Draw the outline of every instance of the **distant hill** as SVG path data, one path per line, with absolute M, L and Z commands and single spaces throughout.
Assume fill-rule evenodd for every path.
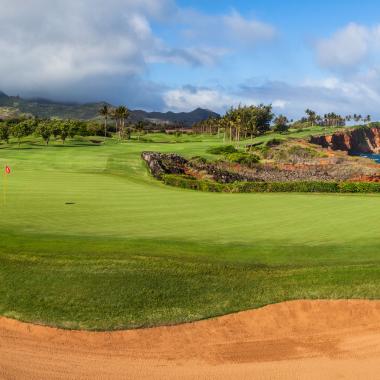
M 46 99 L 37 98 L 33 99 L 24 99 L 18 96 L 9 96 L 0 91 L 0 117 L 11 114 L 28 114 L 43 118 L 47 118 L 56 117 L 64 119 L 72 119 L 89 120 L 99 118 L 98 111 L 105 104 L 111 105 L 105 102 L 89 103 L 79 104 L 81 103 L 56 102 Z M 148 112 L 141 110 L 132 110 L 130 118 L 133 122 L 143 120 L 148 120 L 156 123 L 169 124 L 183 124 L 186 126 L 190 126 L 197 122 L 204 120 L 210 117 L 220 117 L 217 113 L 202 108 L 198 108 L 190 112 L 183 112 L 179 113 L 169 112 L 164 113 L 160 112 Z

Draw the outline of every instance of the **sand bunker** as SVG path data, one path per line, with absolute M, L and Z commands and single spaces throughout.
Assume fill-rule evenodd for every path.
M 22 323 L 0 317 L 0 379 L 9 379 L 199 379 L 378 379 L 380 370 L 380 301 L 293 301 L 190 324 L 169 327 L 106 333 L 68 331 Z

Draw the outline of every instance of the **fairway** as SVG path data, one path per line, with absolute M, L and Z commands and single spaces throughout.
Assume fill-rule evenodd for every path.
M 5 201 L 0 199 L 0 314 L 21 320 L 74 329 L 119 329 L 186 322 L 292 299 L 380 298 L 380 243 L 376 237 L 380 227 L 379 209 L 380 197 L 375 195 L 269 194 L 223 194 L 205 193 L 168 187 L 151 178 L 140 156 L 142 151 L 177 152 L 186 156 L 205 155 L 208 147 L 218 144 L 216 137 L 184 137 L 177 143 L 171 143 L 170 138 L 158 134 L 148 142 L 133 141 L 120 143 L 112 139 L 99 146 L 83 141 L 68 142 L 65 147 L 58 143 L 46 147 L 34 140 L 23 144 L 21 148 L 0 146 L 0 166 L 8 164 L 12 169 Z

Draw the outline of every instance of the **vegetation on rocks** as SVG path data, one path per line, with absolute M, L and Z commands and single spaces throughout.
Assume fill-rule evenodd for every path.
M 166 165 L 161 165 L 162 171 L 159 177 L 163 174 L 179 174 L 186 175 L 185 179 L 192 179 L 200 181 L 215 182 L 223 184 L 229 184 L 237 182 L 264 182 L 268 183 L 309 182 L 355 182 L 366 181 L 366 178 L 374 178 L 373 182 L 380 181 L 380 172 L 378 167 L 361 158 L 350 157 L 342 152 L 330 153 L 314 145 L 309 144 L 305 141 L 282 141 L 273 139 L 257 145 L 249 145 L 247 153 L 226 144 L 225 148 L 219 146 L 207 150 L 208 153 L 217 153 L 219 157 L 212 160 L 202 157 L 198 157 L 180 162 L 180 155 L 163 155 L 156 153 L 155 158 L 164 162 Z M 290 190 L 298 188 L 288 185 L 283 185 Z M 233 150 L 235 153 L 225 153 Z M 198 186 L 190 183 L 191 187 Z M 171 168 L 170 161 L 174 161 Z M 229 191 L 228 186 L 224 191 Z M 203 187 L 207 186 L 201 182 Z M 175 180 L 180 182 L 180 178 Z

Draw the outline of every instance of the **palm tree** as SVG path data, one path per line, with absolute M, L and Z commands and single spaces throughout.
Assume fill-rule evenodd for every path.
M 117 134 L 119 130 L 119 117 L 118 112 L 116 108 L 114 108 L 111 110 L 111 114 L 110 114 L 112 119 L 115 120 L 115 128 Z
M 121 140 L 124 135 L 125 127 L 125 120 L 129 117 L 130 113 L 130 112 L 127 107 L 123 106 L 120 106 L 116 108 L 115 113 L 116 123 L 118 127 L 119 137 Z
M 313 127 L 316 120 L 317 115 L 316 112 L 309 109 L 308 108 L 305 112 L 308 116 L 308 120 L 311 124 L 312 128 Z
M 140 135 L 142 131 L 143 133 L 145 125 L 143 121 L 138 121 L 136 125 L 135 126 L 136 132 L 137 130 L 138 140 L 140 140 Z
M 223 132 L 223 143 L 226 143 L 226 135 L 227 131 L 228 123 L 227 119 L 224 117 L 219 120 L 219 122 L 220 126 Z
M 359 122 L 361 119 L 363 117 L 359 114 L 360 115 L 354 114 L 353 117 L 353 119 L 355 122 Z
M 111 112 L 110 107 L 106 104 L 105 104 L 100 108 L 99 112 L 99 116 L 100 115 L 104 117 L 104 129 L 105 137 L 107 137 L 107 127 L 108 117 L 110 116 Z

